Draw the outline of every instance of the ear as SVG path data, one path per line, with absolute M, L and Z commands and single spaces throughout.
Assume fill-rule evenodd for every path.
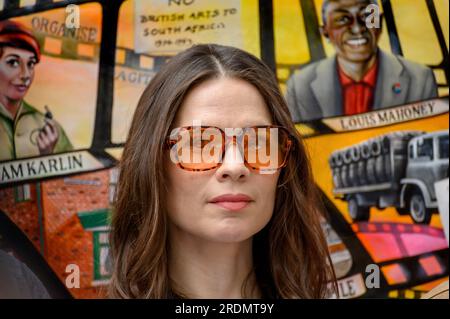
M 329 34 L 326 28 L 326 25 L 323 25 L 319 27 L 320 32 L 324 38 L 325 37 L 327 39 L 329 39 Z

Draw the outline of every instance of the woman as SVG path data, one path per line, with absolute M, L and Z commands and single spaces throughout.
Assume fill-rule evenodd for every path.
M 112 220 L 111 244 L 114 266 L 110 289 L 110 297 L 117 298 L 325 298 L 327 284 L 334 279 L 326 242 L 321 227 L 317 196 L 305 150 L 279 89 L 276 78 L 269 68 L 254 56 L 235 48 L 217 45 L 197 45 L 175 56 L 154 77 L 142 95 L 136 110 L 122 156 L 116 203 Z M 264 133 L 259 146 L 279 142 L 277 151 L 269 150 L 269 166 L 251 159 L 249 138 L 242 138 L 243 131 L 259 135 L 260 129 Z M 195 147 L 195 129 L 204 134 L 211 133 Z M 244 128 L 238 138 L 223 133 L 232 128 Z M 194 160 L 198 148 L 201 152 L 199 160 Z M 209 142 L 218 147 L 207 148 Z M 182 153 L 187 150 L 187 159 Z
M 38 40 L 23 26 L 16 22 L 7 20 L 0 22 L 0 143 L 1 147 L 0 160 L 8 160 L 18 158 L 62 152 L 71 150 L 72 146 L 64 131 L 60 125 L 52 119 L 51 113 L 47 110 L 46 116 L 23 100 L 33 82 L 36 64 L 40 61 L 41 54 Z

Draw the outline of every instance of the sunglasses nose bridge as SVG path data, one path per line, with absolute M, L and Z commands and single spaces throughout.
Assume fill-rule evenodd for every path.
M 241 140 L 240 135 L 232 135 L 230 136 L 225 136 L 225 144 L 223 150 L 223 154 L 222 159 L 223 163 L 230 161 L 233 163 L 235 162 L 241 164 L 242 164 L 246 161 L 244 153 L 244 149 Z
M 243 134 L 233 135 L 229 136 L 225 134 L 224 135 L 224 143 L 225 143 L 224 147 L 224 151 L 231 146 L 235 146 L 238 147 L 238 148 L 241 153 L 242 156 L 243 154 Z

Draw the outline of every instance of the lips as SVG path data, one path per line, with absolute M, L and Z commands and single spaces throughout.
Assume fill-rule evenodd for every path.
M 216 197 L 209 201 L 209 203 L 219 206 L 227 210 L 234 211 L 238 211 L 248 206 L 253 200 L 252 198 L 244 194 L 227 194 Z
M 15 88 L 20 92 L 25 92 L 28 88 L 28 86 L 26 85 L 14 85 Z

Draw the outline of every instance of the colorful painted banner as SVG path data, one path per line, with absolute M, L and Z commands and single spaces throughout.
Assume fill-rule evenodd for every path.
M 21 77 L 5 67 L 4 58 L 16 48 L 7 46 L 0 54 L 0 230 L 0 249 L 7 250 L 28 263 L 54 296 L 72 296 L 76 298 L 102 298 L 110 276 L 110 263 L 108 235 L 111 211 L 119 172 L 114 166 L 120 159 L 132 117 L 140 96 L 152 78 L 173 55 L 194 44 L 211 42 L 236 46 L 264 59 L 275 71 L 297 128 L 302 133 L 310 155 L 313 173 L 328 212 L 323 224 L 334 268 L 339 281 L 340 298 L 418 298 L 449 277 L 448 215 L 449 49 L 449 0 L 378 0 L 382 28 L 365 29 L 365 5 L 348 10 L 343 1 L 309 0 L 273 1 L 270 7 L 265 1 L 249 0 L 217 1 L 191 0 L 119 0 L 98 2 L 72 0 L 79 10 L 79 26 L 74 29 L 67 24 L 71 11 L 66 10 L 67 2 L 36 2 L 30 5 L 20 1 L 0 7 L 0 23 L 19 23 L 30 35 L 28 44 L 40 46 L 40 59 L 32 71 L 34 75 L 15 91 L 8 89 L 7 81 Z M 70 264 L 78 266 L 81 274 L 79 287 L 68 286 L 66 281 L 71 272 Z M 350 22 L 361 24 L 357 35 L 349 33 Z M 12 97 L 21 103 L 3 103 Z

